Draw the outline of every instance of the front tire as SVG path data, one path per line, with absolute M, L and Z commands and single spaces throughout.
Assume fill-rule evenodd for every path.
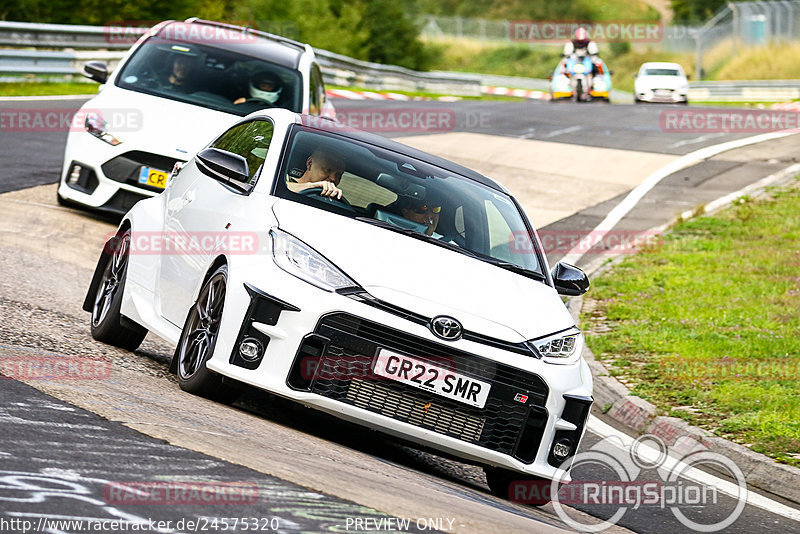
M 111 248 L 111 255 L 107 263 L 95 295 L 91 318 L 91 336 L 96 340 L 128 350 L 133 351 L 137 349 L 147 334 L 147 330 L 129 320 L 122 324 L 122 317 L 120 312 L 130 252 L 131 230 L 127 228 L 123 233 L 116 236 L 106 245 Z
M 181 389 L 190 393 L 222 402 L 232 402 L 240 395 L 236 388 L 224 382 L 222 376 L 209 370 L 205 364 L 213 353 L 219 334 L 227 286 L 228 265 L 222 265 L 215 270 L 203 286 L 194 305 L 190 310 L 174 356 L 177 360 L 177 373 L 178 383 Z

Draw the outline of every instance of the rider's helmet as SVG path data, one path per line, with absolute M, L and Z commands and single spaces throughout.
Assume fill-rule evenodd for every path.
M 586 49 L 590 41 L 587 30 L 582 27 L 580 27 L 575 30 L 574 35 L 572 41 L 575 50 L 582 49 Z
M 260 71 L 253 75 L 250 80 L 249 89 L 251 97 L 273 104 L 277 102 L 282 91 L 283 85 L 279 77 L 270 71 Z

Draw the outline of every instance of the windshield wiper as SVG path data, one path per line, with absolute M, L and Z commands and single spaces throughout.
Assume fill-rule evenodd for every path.
M 432 236 L 414 230 L 403 228 L 387 222 L 367 217 L 355 217 L 355 219 L 364 222 L 406 235 L 410 237 L 428 242 L 444 248 L 451 250 L 516 273 L 542 282 L 546 281 L 546 277 L 541 273 L 523 267 L 516 264 L 494 258 L 462 247 L 458 245 L 440 240 Z
M 522 275 L 531 278 L 544 282 L 546 278 L 542 273 L 505 261 L 487 257 L 483 260 L 499 267 Z

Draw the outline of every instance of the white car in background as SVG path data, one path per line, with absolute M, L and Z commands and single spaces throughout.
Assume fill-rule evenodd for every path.
M 102 253 L 83 306 L 90 313 L 93 338 L 134 351 L 149 331 L 177 346 L 171 367 L 182 390 L 228 402 L 236 396 L 235 383 L 244 383 L 393 436 L 445 452 L 484 466 L 490 488 L 499 495 L 513 495 L 515 481 L 545 484 L 565 474 L 583 436 L 592 402 L 592 375 L 581 354 L 585 339 L 558 295 L 580 295 L 588 289 L 589 280 L 581 270 L 560 262 L 550 271 L 538 237 L 517 201 L 498 183 L 464 167 L 377 135 L 355 131 L 341 124 L 271 108 L 250 115 L 224 131 L 171 177 L 163 194 L 139 202 L 125 217 Z M 343 197 L 321 195 L 337 182 Z M 329 173 L 330 180 L 306 180 L 317 171 Z
M 297 112 L 334 118 L 335 110 L 327 99 L 320 69 L 312 47 L 282 37 L 242 27 L 189 18 L 186 22 L 167 21 L 159 24 L 142 36 L 111 74 L 104 62 L 94 61 L 85 64 L 85 75 L 102 84 L 97 95 L 83 105 L 76 116 L 83 127 L 68 134 L 57 197 L 59 204 L 122 214 L 140 200 L 160 193 L 166 185 L 169 174 L 175 165 L 184 162 L 205 145 L 210 134 L 227 126 L 237 118 L 266 107 L 281 107 Z M 270 78 L 277 86 L 267 92 L 253 86 L 259 76 Z M 176 70 L 181 71 L 178 85 L 173 77 Z
M 636 103 L 645 102 L 688 103 L 689 84 L 687 76 L 680 64 L 668 62 L 649 62 L 642 65 L 636 76 L 634 84 L 634 98 Z

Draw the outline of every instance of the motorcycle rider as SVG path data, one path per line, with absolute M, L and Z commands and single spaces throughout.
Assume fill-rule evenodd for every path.
M 562 71 L 566 70 L 566 65 L 568 58 L 574 55 L 580 56 L 585 55 L 589 55 L 592 63 L 592 72 L 587 75 L 587 81 L 586 94 L 589 94 L 593 85 L 593 79 L 595 75 L 602 72 L 598 58 L 599 49 L 596 43 L 589 38 L 588 31 L 583 27 L 579 27 L 575 29 L 572 40 L 566 43 L 563 50 Z
M 565 44 L 562 56 L 566 58 L 573 54 L 584 55 L 590 55 L 593 59 L 597 57 L 599 51 L 596 43 L 589 38 L 586 28 L 582 27 L 577 27 L 574 33 L 573 39 Z

